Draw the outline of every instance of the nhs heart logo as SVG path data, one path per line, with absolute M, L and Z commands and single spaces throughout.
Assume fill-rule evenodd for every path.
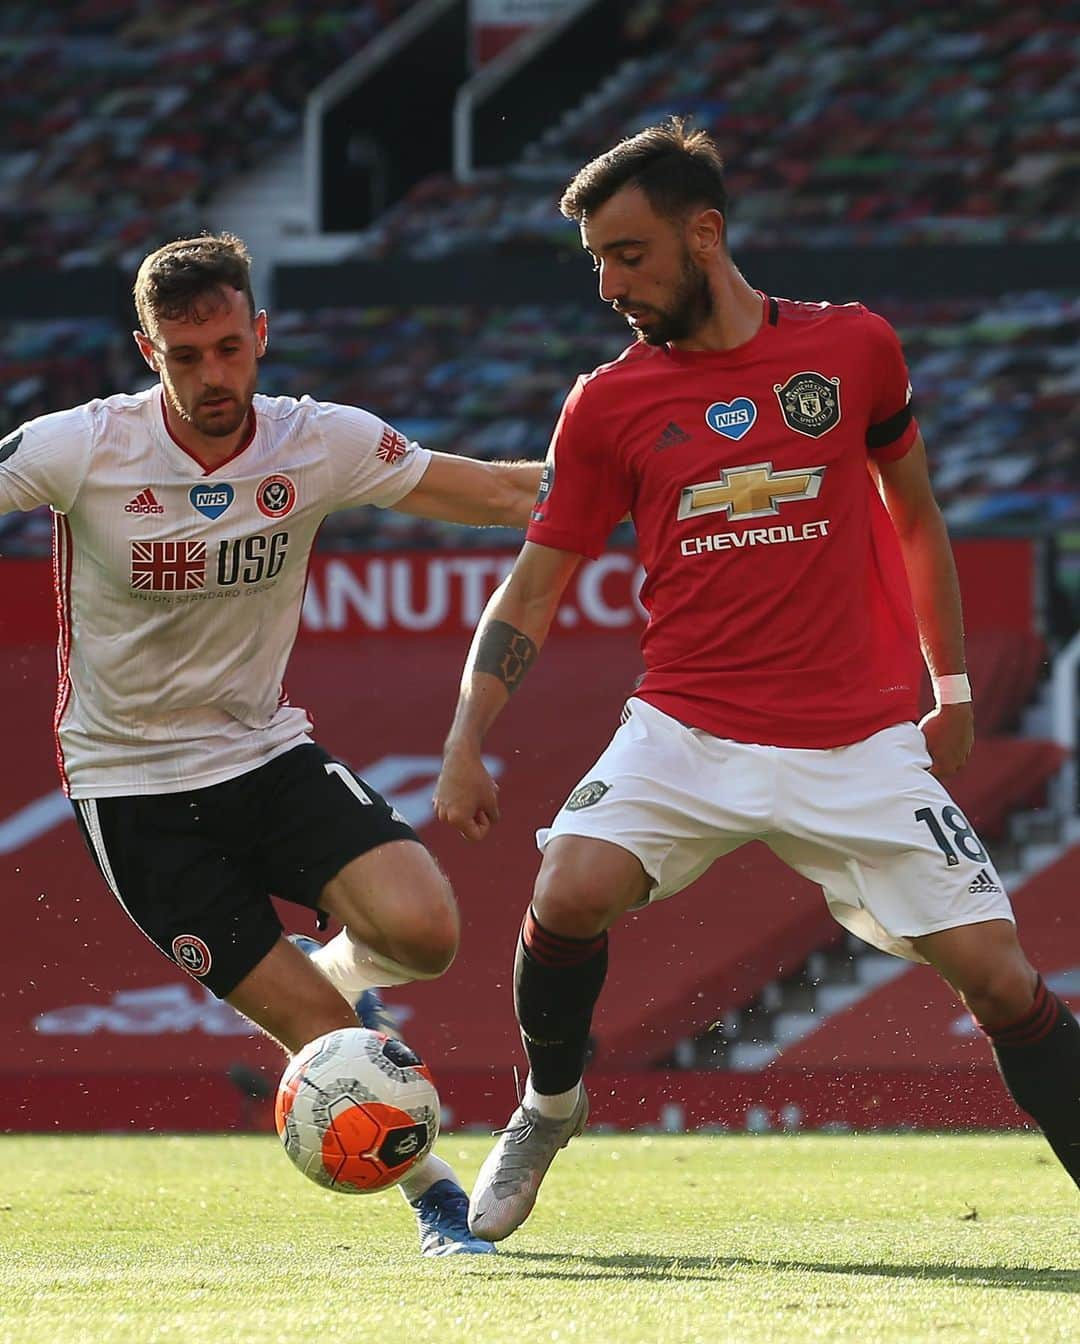
M 194 486 L 189 493 L 189 499 L 196 510 L 211 520 L 217 519 L 227 510 L 233 501 L 235 493 L 233 486 L 227 483 L 204 483 Z
M 711 430 L 732 440 L 740 440 L 750 429 L 757 419 L 757 408 L 755 403 L 747 397 L 739 397 L 730 402 L 716 402 L 710 405 L 705 413 L 706 423 Z

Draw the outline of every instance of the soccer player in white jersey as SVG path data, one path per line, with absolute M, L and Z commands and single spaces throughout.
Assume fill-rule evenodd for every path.
M 325 1032 L 358 1024 L 352 1002 L 382 987 L 441 975 L 455 955 L 460 923 L 450 885 L 410 826 L 378 793 L 312 740 L 310 718 L 282 694 L 282 676 L 297 632 L 309 555 L 319 524 L 333 510 L 365 503 L 464 524 L 525 526 L 539 484 L 539 464 L 493 464 L 428 452 L 364 409 L 255 393 L 258 361 L 267 347 L 267 314 L 254 308 L 245 244 L 228 234 L 175 241 L 144 259 L 135 285 L 139 350 L 161 383 L 138 395 L 116 395 L 27 422 L 0 443 L 0 512 L 52 506 L 61 629 L 56 730 L 63 783 L 101 874 L 129 916 L 165 955 L 292 1052 Z M 492 1248 L 466 1228 L 467 1199 L 448 1165 L 433 1154 L 405 1179 L 403 1191 L 416 1210 L 423 1254 L 485 1253 Z M 270 893 L 340 920 L 343 930 L 309 958 L 283 935 Z
M 582 1074 L 591 1015 L 606 976 L 608 928 L 625 912 L 684 889 L 716 859 L 756 837 L 823 889 L 835 918 L 882 950 L 931 965 L 954 987 L 984 1032 L 1011 1095 L 1037 1122 L 1069 1175 L 1080 1184 L 1080 1025 L 1024 957 L 1001 881 L 978 837 L 937 779 L 961 767 L 974 739 L 958 587 L 946 529 L 933 497 L 900 343 L 886 322 L 859 304 L 797 303 L 752 290 L 726 252 L 726 184 L 715 143 L 677 121 L 640 132 L 581 169 L 562 200 L 597 268 L 601 297 L 627 318 L 639 338 L 619 359 L 580 379 L 567 398 L 550 446 L 549 468 L 520 557 L 477 627 L 437 790 L 437 812 L 471 839 L 482 839 L 499 813 L 495 789 L 482 764 L 481 742 L 543 643 L 564 587 L 582 556 L 595 556 L 627 508 L 636 524 L 649 620 L 641 642 L 646 669 L 611 743 L 538 838 L 544 855 L 515 960 L 515 1004 L 531 1068 L 525 1095 L 477 1178 L 469 1225 L 497 1241 L 527 1218 L 552 1158 L 587 1122 Z M 920 638 L 939 702 L 919 723 Z

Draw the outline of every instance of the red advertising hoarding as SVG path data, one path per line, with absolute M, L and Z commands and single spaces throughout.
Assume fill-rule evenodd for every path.
M 394 799 L 432 847 L 455 884 L 463 919 L 462 953 L 444 978 L 390 993 L 410 1039 L 431 1063 L 460 1122 L 497 1123 L 508 1109 L 510 1065 L 521 1060 L 509 990 L 514 942 L 536 869 L 535 829 L 546 822 L 609 737 L 640 668 L 637 560 L 621 550 L 582 566 L 573 580 L 542 658 L 493 731 L 488 749 L 501 784 L 504 819 L 488 844 L 474 847 L 431 821 L 430 794 L 468 640 L 485 601 L 513 561 L 505 552 L 316 555 L 312 564 L 299 644 L 287 677 L 290 698 L 313 711 L 318 738 Z M 0 568 L 0 686 L 6 707 L 7 770 L 0 772 L 0 886 L 5 906 L 4 992 L 0 996 L 0 1068 L 6 1088 L 5 1128 L 223 1127 L 251 1119 L 251 1106 L 228 1076 L 237 1065 L 275 1077 L 279 1052 L 153 950 L 108 894 L 83 848 L 58 785 L 52 735 L 55 620 L 49 566 L 8 560 Z M 818 891 L 753 845 L 715 867 L 693 890 L 623 923 L 613 934 L 612 974 L 596 1020 L 598 1077 L 608 1078 L 596 1115 L 613 1123 L 657 1123 L 666 1104 L 682 1103 L 687 1123 L 782 1124 L 784 1107 L 797 1106 L 806 1123 L 832 1117 L 838 1095 L 856 1119 L 870 1111 L 903 1124 L 902 1089 L 868 1075 L 834 1089 L 819 1061 L 802 1076 L 694 1079 L 640 1070 L 669 1054 L 674 1040 L 694 1033 L 836 935 Z M 959 548 L 971 628 L 1006 621 L 1031 629 L 1033 561 L 1028 543 L 994 542 Z M 916 1051 L 902 1065 L 910 1072 L 931 1063 L 983 1076 L 986 1060 Z M 998 1098 L 978 1123 L 1015 1123 L 1016 1115 L 984 1077 L 972 1094 Z M 311 915 L 286 907 L 288 926 L 311 929 Z M 936 1119 L 950 1113 L 948 1100 L 921 1109 Z M 850 1062 L 857 1068 L 869 1063 L 855 1043 Z M 940 1015 L 926 1020 L 930 1036 L 941 1031 Z

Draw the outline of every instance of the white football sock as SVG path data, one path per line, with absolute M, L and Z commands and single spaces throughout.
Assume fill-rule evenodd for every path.
M 459 1184 L 452 1168 L 444 1161 L 432 1152 L 400 1182 L 400 1188 L 407 1201 L 415 1200 L 425 1193 L 432 1185 L 441 1180 L 447 1179 Z
M 568 1091 L 556 1094 L 541 1094 L 535 1091 L 530 1076 L 527 1081 L 523 1101 L 525 1106 L 538 1112 L 545 1117 L 555 1119 L 568 1119 L 572 1114 L 579 1100 L 581 1088 L 580 1082 Z
M 411 969 L 384 956 L 357 939 L 347 930 L 343 930 L 312 955 L 311 959 L 345 999 L 352 1003 L 367 989 L 405 984 L 413 981 L 436 978 L 432 975 Z

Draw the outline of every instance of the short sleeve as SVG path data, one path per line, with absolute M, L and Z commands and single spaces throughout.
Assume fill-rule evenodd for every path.
M 30 510 L 47 504 L 62 514 L 72 509 L 89 469 L 93 438 L 93 422 L 87 405 L 72 409 L 47 415 L 25 423 L 0 442 L 0 513 Z
M 590 403 L 588 379 L 580 378 L 566 399 L 552 437 L 539 492 L 527 533 L 528 541 L 595 559 L 603 550 L 610 532 L 630 508 L 632 488 L 604 431 L 604 419 Z
M 891 461 L 902 457 L 909 449 L 919 433 L 911 402 L 912 392 L 908 370 L 898 336 L 892 326 L 878 314 L 868 313 L 872 399 L 865 443 L 870 454 L 878 461 Z
M 333 510 L 367 504 L 383 508 L 392 507 L 417 485 L 426 471 L 432 454 L 377 417 L 364 409 L 328 403 L 316 403 L 316 422 L 327 450 L 333 481 Z

